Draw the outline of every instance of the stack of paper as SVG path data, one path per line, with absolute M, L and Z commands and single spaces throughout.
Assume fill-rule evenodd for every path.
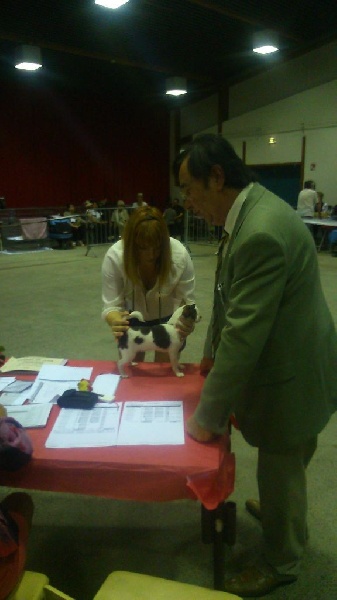
M 77 389 L 77 385 L 81 379 L 90 379 L 92 371 L 92 367 L 78 367 L 47 365 L 43 365 L 40 370 L 38 375 L 27 397 L 31 403 L 39 404 L 44 403 L 56 402 L 63 392 L 69 389 Z
M 45 427 L 52 407 L 51 403 L 50 405 L 44 404 L 46 405 L 36 405 L 12 406 L 7 408 L 7 416 L 12 417 L 20 423 L 23 427 L 28 428 Z
M 13 371 L 25 371 L 38 372 L 44 364 L 55 365 L 63 365 L 67 362 L 66 359 L 33 356 L 19 358 L 11 357 L 0 369 L 2 373 Z

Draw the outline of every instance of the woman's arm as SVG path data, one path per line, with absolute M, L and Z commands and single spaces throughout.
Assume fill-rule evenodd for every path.
M 121 246 L 118 242 L 114 247 L 109 249 L 104 258 L 102 265 L 102 299 L 103 303 L 102 318 L 107 321 L 107 315 L 113 312 L 118 313 L 122 313 L 126 311 L 125 300 L 125 280 L 122 263 L 123 259 L 123 253 L 122 248 L 116 246 Z

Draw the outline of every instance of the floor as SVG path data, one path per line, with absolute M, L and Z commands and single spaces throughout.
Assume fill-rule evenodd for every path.
M 36 491 L 32 493 L 36 506 L 33 530 L 29 548 L 28 567 L 48 574 L 52 583 L 78 600 L 90 600 L 108 573 L 118 568 L 158 575 L 207 587 L 212 587 L 212 549 L 200 541 L 200 506 L 191 500 L 168 503 L 142 503 L 124 502 L 67 494 L 44 493 Z M 0 344 L 5 346 L 7 356 L 51 356 L 67 358 L 109 360 L 117 358 L 116 346 L 106 325 L 100 318 L 100 267 L 106 247 L 94 247 L 87 256 L 84 248 L 17 254 L 0 254 L 0 291 L 1 323 Z M 301 575 L 297 583 L 277 590 L 266 597 L 276 600 L 333 600 L 337 598 L 336 485 L 336 442 L 337 420 L 335 415 L 320 437 L 318 450 L 308 470 L 310 540 Z M 235 547 L 227 552 L 226 565 L 229 573 L 256 554 L 260 544 L 260 527 L 244 510 L 244 499 L 256 496 L 255 470 L 256 466 L 256 451 L 245 444 L 238 432 L 232 433 L 232 446 L 237 459 L 236 488 L 232 498 L 237 504 L 237 541 Z M 216 247 L 212 244 L 191 244 L 190 249 L 196 272 L 198 305 L 203 318 L 196 328 L 182 356 L 184 362 L 199 362 L 211 307 Z M 337 259 L 325 251 L 318 254 L 323 287 L 333 316 L 337 322 Z

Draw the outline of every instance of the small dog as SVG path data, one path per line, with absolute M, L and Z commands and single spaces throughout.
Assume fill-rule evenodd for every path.
M 183 377 L 184 373 L 179 370 L 179 361 L 180 351 L 185 347 L 185 339 L 181 338 L 179 332 L 175 326 L 181 315 L 194 323 L 200 320 L 197 309 L 195 304 L 182 306 L 178 308 L 167 323 L 150 327 L 145 324 L 142 314 L 137 311 L 130 313 L 129 317 L 137 319 L 144 322 L 144 326 L 137 326 L 131 327 L 118 339 L 118 346 L 121 357 L 117 364 L 121 377 L 128 377 L 124 369 L 124 365 L 131 362 L 133 365 L 138 364 L 132 362 L 138 352 L 153 350 L 161 352 L 168 352 L 172 368 L 177 377 Z

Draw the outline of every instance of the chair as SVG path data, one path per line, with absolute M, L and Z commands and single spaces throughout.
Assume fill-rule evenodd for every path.
M 124 571 L 115 571 L 109 575 L 94 598 L 94 600 L 112 600 L 115 598 L 119 600 L 147 600 L 151 599 L 160 600 L 171 600 L 175 598 L 182 600 L 240 600 L 238 596 L 221 591 L 217 591 L 193 585 L 151 576 Z
M 74 600 L 74 599 L 53 587 L 49 585 L 49 578 L 45 575 L 40 573 L 29 571 L 25 571 L 20 582 L 6 599 L 7 600 Z
M 337 256 L 337 230 L 334 230 L 330 232 L 328 237 L 329 243 L 329 247 L 330 251 L 333 256 Z
M 52 240 L 57 240 L 60 249 L 66 249 L 72 247 L 72 242 L 73 238 L 72 231 L 69 218 L 60 218 L 56 219 L 51 219 L 49 222 L 49 233 L 48 237 Z
M 217 591 L 197 586 L 146 575 L 124 571 L 116 571 L 109 575 L 95 596 L 93 600 L 171 600 L 175 598 L 182 600 L 241 600 L 238 596 L 221 591 Z M 49 578 L 45 575 L 26 570 L 20 583 L 6 600 L 75 600 L 49 584 Z

